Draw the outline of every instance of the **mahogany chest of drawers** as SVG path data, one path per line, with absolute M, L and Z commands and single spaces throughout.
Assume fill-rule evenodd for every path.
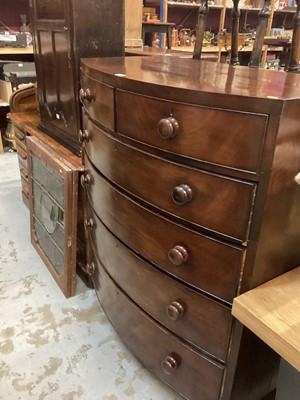
M 88 93 L 83 102 L 83 159 L 85 170 L 81 180 L 86 192 L 87 204 L 85 215 L 88 261 L 87 267 L 92 275 L 99 299 L 109 319 L 125 343 L 144 365 L 183 396 L 192 400 L 260 400 L 275 388 L 278 358 L 272 351 L 238 323 L 231 315 L 231 305 L 235 296 L 300 264 L 300 187 L 296 177 L 300 170 L 300 77 L 295 75 L 185 59 L 162 57 L 131 57 L 108 59 L 81 59 L 81 90 Z

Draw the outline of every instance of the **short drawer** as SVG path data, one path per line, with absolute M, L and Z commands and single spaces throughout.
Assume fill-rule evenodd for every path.
M 115 126 L 114 121 L 115 116 L 114 113 L 114 91 L 113 87 L 100 83 L 89 77 L 82 72 L 81 75 L 81 88 L 79 94 L 80 99 L 89 115 L 93 120 L 107 128 L 113 131 Z
M 23 168 L 28 171 L 28 167 L 27 154 L 23 153 L 22 152 L 22 157 L 20 154 L 17 149 L 18 157 L 19 167 L 20 169 Z
M 25 154 L 27 151 L 25 139 L 23 141 L 19 140 L 16 136 L 15 139 L 17 147 L 17 152 L 20 148 Z
M 28 173 L 27 169 L 23 168 L 25 167 L 20 167 L 20 174 L 22 179 L 24 179 L 28 184 Z
M 223 110 L 167 101 L 118 90 L 116 98 L 117 102 L 117 118 L 118 122 L 117 131 L 126 136 L 135 140 L 166 151 L 193 159 L 220 165 L 224 167 L 248 171 L 255 173 L 259 171 L 262 152 L 268 117 L 263 114 L 253 114 L 228 110 Z
M 228 350 L 232 320 L 230 309 L 216 301 L 210 299 L 204 295 L 200 294 L 175 280 L 149 264 L 132 252 L 108 231 L 103 225 L 98 218 L 93 217 L 94 225 L 90 232 L 89 239 L 94 250 L 90 258 L 97 265 L 99 259 L 112 278 L 132 300 L 159 322 L 180 337 L 202 350 L 225 362 Z
M 19 158 L 20 158 L 25 161 L 27 161 L 28 156 L 27 155 L 27 151 L 20 147 L 17 147 L 17 151 Z
M 30 208 L 29 195 L 25 194 L 22 190 L 22 197 L 23 201 L 27 207 L 28 208 Z
M 215 296 L 231 302 L 237 294 L 237 288 L 245 250 L 238 246 L 232 246 L 200 234 L 173 222 L 145 208 L 110 185 L 109 182 L 93 171 L 91 167 L 86 166 L 87 170 L 83 176 L 87 179 L 91 175 L 91 182 L 87 186 L 87 194 L 92 207 L 106 227 L 123 242 L 135 251 L 161 268 L 179 279 Z
M 14 132 L 15 136 L 19 141 L 24 142 L 25 142 L 26 136 L 26 132 L 18 127 L 18 126 L 14 124 Z
M 230 178 L 171 162 L 139 150 L 134 147 L 124 144 L 97 128 L 89 122 L 85 122 L 91 138 L 87 145 L 87 151 L 93 163 L 99 171 L 109 179 L 129 192 L 160 209 L 189 223 L 193 223 L 199 227 L 234 238 L 242 242 L 247 240 L 251 219 L 251 215 L 256 189 L 256 184 Z
M 26 196 L 28 199 L 29 197 L 29 186 L 28 181 L 26 181 L 22 176 L 21 178 L 21 182 L 22 190 Z
M 125 344 L 135 356 L 154 374 L 188 399 L 193 400 L 219 400 L 221 387 L 225 367 L 198 353 L 183 343 L 170 333 L 157 324 L 146 314 L 139 309 L 108 276 L 100 265 L 95 280 L 95 285 L 100 302 L 108 318 Z

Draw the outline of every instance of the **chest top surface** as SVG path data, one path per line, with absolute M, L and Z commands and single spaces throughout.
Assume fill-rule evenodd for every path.
M 254 69 L 240 66 L 236 67 L 225 64 L 220 64 L 208 61 L 200 61 L 171 57 L 138 57 L 112 58 L 93 58 L 81 60 L 82 71 L 93 79 L 128 90 L 141 91 L 150 90 L 150 94 L 158 97 L 175 98 L 180 95 L 182 100 L 199 102 L 203 100 L 207 105 L 216 104 L 217 97 L 221 107 L 227 104 L 232 107 L 242 109 L 251 103 L 259 104 L 257 111 L 267 112 L 271 106 L 273 113 L 280 108 L 283 100 L 300 100 L 300 75 L 261 69 Z M 161 86 L 168 88 L 162 94 Z M 186 92 L 186 99 L 182 92 Z M 151 89 L 150 85 L 156 87 Z

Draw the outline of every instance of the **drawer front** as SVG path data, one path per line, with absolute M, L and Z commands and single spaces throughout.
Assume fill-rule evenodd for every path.
M 20 174 L 22 179 L 24 179 L 28 184 L 28 173 L 27 169 L 26 169 L 23 167 L 21 167 L 20 170 Z
M 134 304 L 128 298 L 114 283 L 108 276 L 100 265 L 95 280 L 95 287 L 101 304 L 108 318 L 125 344 L 138 359 L 153 373 L 160 379 L 164 381 L 188 399 L 193 400 L 219 400 L 222 379 L 224 372 L 224 367 L 201 355 L 177 339 L 171 334 L 157 324 Z
M 24 139 L 23 141 L 19 140 L 16 136 L 15 139 L 17 147 L 17 152 L 20 148 L 23 152 L 27 152 L 26 143 Z
M 26 137 L 26 132 L 21 129 L 16 125 L 14 123 L 14 133 L 16 138 L 20 141 L 24 142 Z
M 25 164 L 27 167 L 27 150 L 24 151 L 23 148 L 19 147 L 17 147 L 17 152 L 19 160 L 21 159 L 21 161 L 20 161 L 25 168 Z
M 121 187 L 149 203 L 181 219 L 195 224 L 210 231 L 216 232 L 241 241 L 247 240 L 250 223 L 250 219 L 256 188 L 256 184 L 240 181 L 173 163 L 126 145 L 86 122 L 91 138 L 87 145 L 87 150 L 93 163 L 102 174 Z
M 113 131 L 115 126 L 114 121 L 114 89 L 109 86 L 96 81 L 86 75 L 82 71 L 81 76 L 81 87 L 79 95 L 80 99 L 89 115 L 93 120 L 99 123 L 109 129 Z
M 104 179 L 87 166 L 85 177 L 91 175 L 92 182 L 86 187 L 89 200 L 93 208 L 105 226 L 121 240 L 135 251 L 155 264 L 179 279 L 229 302 L 237 295 L 237 287 L 245 250 L 214 240 L 174 223 L 143 207 L 115 189 Z
M 18 150 L 17 148 L 18 157 L 19 167 L 20 169 L 23 168 L 28 171 L 28 165 L 27 158 L 27 154 L 23 153 L 22 154 L 22 158 Z
M 231 110 L 224 110 L 208 108 L 161 100 L 118 90 L 117 95 L 117 113 L 118 123 L 117 130 L 122 134 L 136 140 L 172 153 L 223 166 L 257 173 L 259 169 L 267 122 L 267 116 L 238 112 Z M 163 138 L 159 135 L 166 136 L 170 134 L 176 135 L 169 138 Z M 178 126 L 170 119 L 171 115 L 177 121 Z
M 29 196 L 22 191 L 22 197 L 23 201 L 27 207 L 28 208 L 30 208 L 29 197 Z
M 22 191 L 23 191 L 27 198 L 29 198 L 29 186 L 28 181 L 27 181 L 21 177 L 21 181 Z
M 108 231 L 99 220 L 94 217 L 92 221 L 96 221 L 89 237 L 93 246 L 95 256 L 91 257 L 95 263 L 99 260 L 113 279 L 132 300 L 163 325 L 195 346 L 225 362 L 228 349 L 232 320 L 230 309 L 202 295 L 171 278 L 155 268 L 133 253 Z

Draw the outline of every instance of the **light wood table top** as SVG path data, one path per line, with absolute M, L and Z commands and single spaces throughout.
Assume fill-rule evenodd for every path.
M 0 47 L 0 65 L 2 61 L 2 63 L 14 61 L 15 62 L 32 62 L 34 61 L 34 57 L 33 46 L 29 46 L 24 48 L 22 47 L 10 47 L 6 46 L 4 47 Z
M 35 137 L 50 149 L 51 152 L 54 152 L 55 156 L 61 159 L 61 161 L 70 166 L 81 171 L 84 169 L 82 164 L 81 157 L 74 154 L 69 150 L 54 139 L 39 129 L 40 117 L 38 112 L 33 111 L 31 112 L 9 113 L 8 116 L 11 121 L 25 131 L 30 135 Z
M 296 369 L 300 372 L 300 266 L 262 285 L 239 296 L 234 299 L 232 313 L 238 320 L 253 332 Z
M 0 47 L 0 57 L 1 59 L 1 55 L 5 55 L 25 54 L 33 54 L 33 48 L 32 46 L 24 47 L 10 47 L 6 46 L 4 47 Z

